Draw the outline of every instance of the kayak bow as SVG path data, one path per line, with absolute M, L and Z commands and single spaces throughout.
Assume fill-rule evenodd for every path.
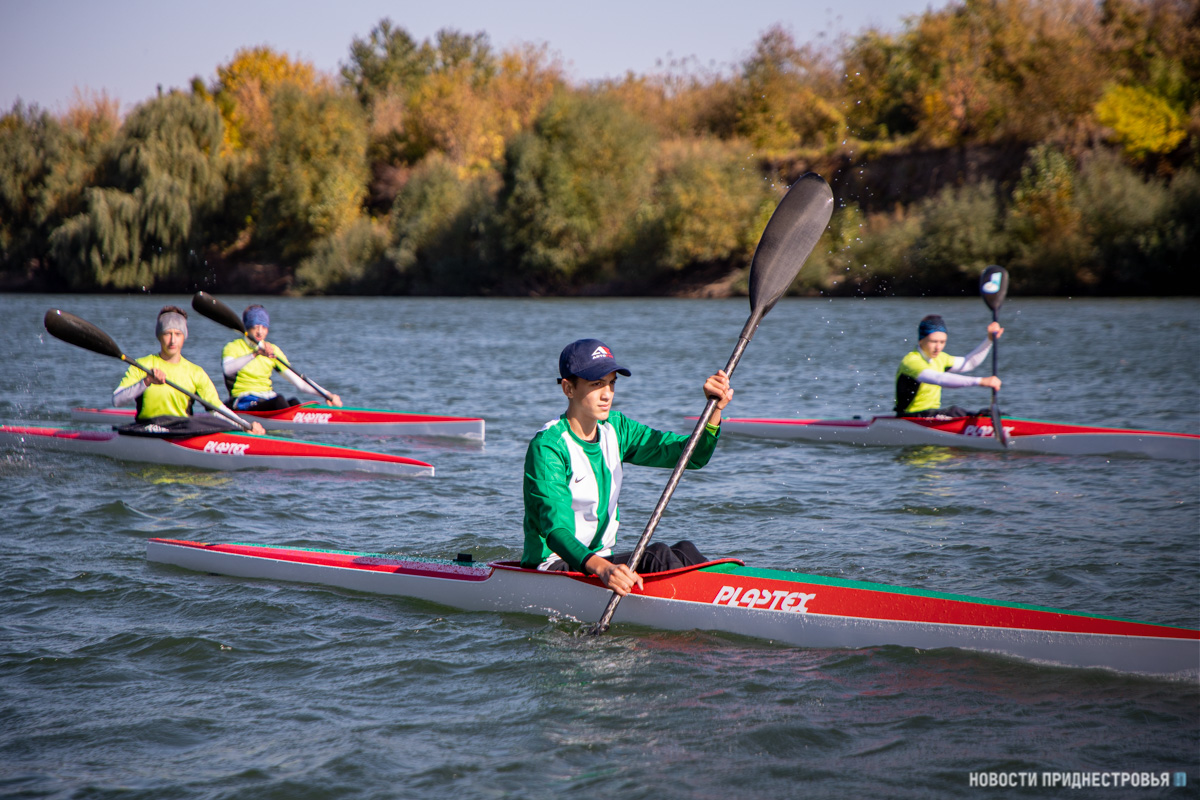
M 483 441 L 485 425 L 484 419 L 411 413 L 385 410 L 327 406 L 319 402 L 310 402 L 272 411 L 238 411 L 241 416 L 260 422 L 267 430 L 285 430 L 309 433 L 326 432 L 349 432 L 373 435 L 386 435 L 454 437 Z M 131 409 L 116 409 L 74 408 L 71 414 L 73 420 L 114 425 L 128 424 L 133 421 L 135 411 Z
M 825 443 L 835 443 L 865 446 L 911 446 L 932 445 L 997 451 L 1006 449 L 995 436 L 993 422 L 988 415 L 937 419 L 933 418 L 881 416 L 846 420 L 726 418 L 722 424 L 723 432 L 730 434 Z M 1068 455 L 1130 454 L 1156 458 L 1200 460 L 1200 435 L 1075 425 L 1024 419 L 1004 416 L 1002 426 L 1008 437 L 1008 450 Z
M 927 649 L 950 647 L 1003 655 L 1047 664 L 1176 677 L 1192 677 L 1200 673 L 1200 631 L 1021 604 L 745 566 L 729 559 L 668 572 L 643 575 L 645 587 L 626 596 L 616 612 L 616 621 L 670 630 L 704 630 L 721 631 L 812 648 L 859 648 L 891 645 Z M 321 584 L 357 591 L 416 598 L 467 611 L 546 614 L 583 621 L 597 618 L 611 594 L 593 575 L 523 569 L 510 561 L 487 564 L 315 549 L 281 548 L 248 544 L 214 544 L 155 538 L 147 541 L 147 560 L 220 575 Z
M 434 475 L 433 465 L 406 457 L 304 441 L 246 434 L 232 431 L 173 438 L 120 434 L 115 431 L 92 431 L 47 427 L 29 427 L 0 425 L 0 445 L 106 456 L 120 460 L 216 470 L 266 469 L 352 471 L 392 475 Z

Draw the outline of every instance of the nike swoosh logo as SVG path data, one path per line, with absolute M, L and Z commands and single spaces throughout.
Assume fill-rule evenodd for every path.
M 584 476 L 579 476 L 574 478 L 574 483 L 578 483 L 583 481 L 585 479 Z

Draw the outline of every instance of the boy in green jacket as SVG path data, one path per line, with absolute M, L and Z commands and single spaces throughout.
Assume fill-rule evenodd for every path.
M 562 417 L 547 423 L 532 439 L 527 449 L 524 474 L 524 546 L 522 566 L 544 570 L 567 570 L 597 575 L 606 587 L 622 596 L 643 582 L 637 571 L 656 572 L 701 563 L 706 560 L 689 541 L 670 546 L 651 543 L 636 568 L 628 564 L 633 552 L 613 554 L 619 522 L 618 498 L 622 479 L 622 463 L 671 468 L 678 462 L 688 436 L 653 429 L 612 410 L 617 374 L 629 376 L 631 370 L 617 363 L 608 347 L 596 339 L 581 339 L 566 346 L 559 357 L 560 385 L 569 405 Z M 707 379 L 704 385 L 705 396 L 718 398 L 717 407 L 688 464 L 689 470 L 703 467 L 712 455 L 719 433 L 722 412 L 734 395 L 723 369 Z

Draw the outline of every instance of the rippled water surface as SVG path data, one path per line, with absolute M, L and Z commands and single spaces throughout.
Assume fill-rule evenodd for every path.
M 328 441 L 413 456 L 436 464 L 436 478 L 388 479 L 302 473 L 217 474 L 50 453 L 0 452 L 0 796 L 19 798 L 526 798 L 576 793 L 625 798 L 946 797 L 970 794 L 969 775 L 984 772 L 1187 772 L 1191 787 L 1200 782 L 1200 687 L 1101 672 L 1050 668 L 954 650 L 807 650 L 725 635 L 616 628 L 604 638 L 583 637 L 574 621 L 459 612 L 418 602 L 304 585 L 230 579 L 146 563 L 145 539 L 158 536 L 439 556 L 516 557 L 521 543 L 521 461 L 529 435 L 564 407 L 554 376 L 561 345 L 580 336 L 602 337 L 635 372 L 619 384 L 618 407 L 648 424 L 679 430 L 703 407 L 702 377 L 725 363 L 748 312 L 746 301 L 390 299 L 271 299 L 272 335 L 297 366 L 358 406 L 486 417 L 487 444 L 338 435 Z M 656 536 L 694 539 L 705 552 L 770 566 L 1200 628 L 1200 466 L 1193 462 L 791 444 L 726 436 L 708 468 L 685 477 Z M 1015 415 L 1069 422 L 1200 432 L 1200 302 L 1193 300 L 1009 300 L 1001 311 L 1002 407 Z M 970 300 L 784 300 L 768 316 L 734 376 L 736 416 L 831 417 L 886 411 L 895 370 L 924 313 L 942 312 L 950 326 L 950 353 L 966 354 L 981 337 L 991 312 Z M 40 326 L 45 309 L 57 306 L 95 322 L 134 357 L 155 351 L 153 320 L 158 307 L 187 297 L 0 295 L 5 370 L 0 375 L 0 421 L 65 425 L 70 407 L 106 405 L 123 365 L 54 340 Z M 667 479 L 667 471 L 630 468 L 623 496 L 624 535 L 631 545 Z M 227 331 L 193 313 L 185 354 L 214 376 Z M 964 405 L 986 406 L 988 393 L 975 388 L 947 396 Z M 240 310 L 248 298 L 222 298 Z

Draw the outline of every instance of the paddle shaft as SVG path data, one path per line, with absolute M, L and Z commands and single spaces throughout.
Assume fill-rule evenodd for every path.
M 993 386 L 990 413 L 993 425 L 994 434 L 1005 449 L 1009 446 L 1008 438 L 1003 427 L 1003 421 L 997 403 L 997 389 Z M 997 377 L 998 343 L 998 337 L 992 339 L 992 376 Z M 998 310 L 994 307 L 992 311 L 993 323 L 998 322 Z
M 165 384 L 184 394 L 202 405 L 210 411 L 225 417 L 236 424 L 244 430 L 248 431 L 252 430 L 252 425 L 236 415 L 206 401 L 198 395 L 169 380 L 164 380 Z M 118 357 L 123 361 L 137 367 L 148 375 L 152 374 L 151 370 L 122 354 Z
M 272 357 L 287 369 L 295 374 L 328 401 L 332 401 L 332 395 L 322 387 L 317 384 L 302 373 L 297 371 L 283 358 L 277 355 Z M 243 335 L 248 342 L 257 352 L 259 348 L 259 343 L 255 342 L 244 330 Z
M 676 487 L 681 479 L 705 429 L 717 406 L 717 398 L 710 397 L 695 427 L 686 442 L 680 457 L 636 545 L 629 563 L 631 569 L 635 571 Z M 731 376 L 753 335 L 764 312 L 756 309 L 750 316 L 724 369 L 726 375 Z M 601 617 L 591 632 L 598 634 L 607 630 L 622 596 L 613 592 Z

